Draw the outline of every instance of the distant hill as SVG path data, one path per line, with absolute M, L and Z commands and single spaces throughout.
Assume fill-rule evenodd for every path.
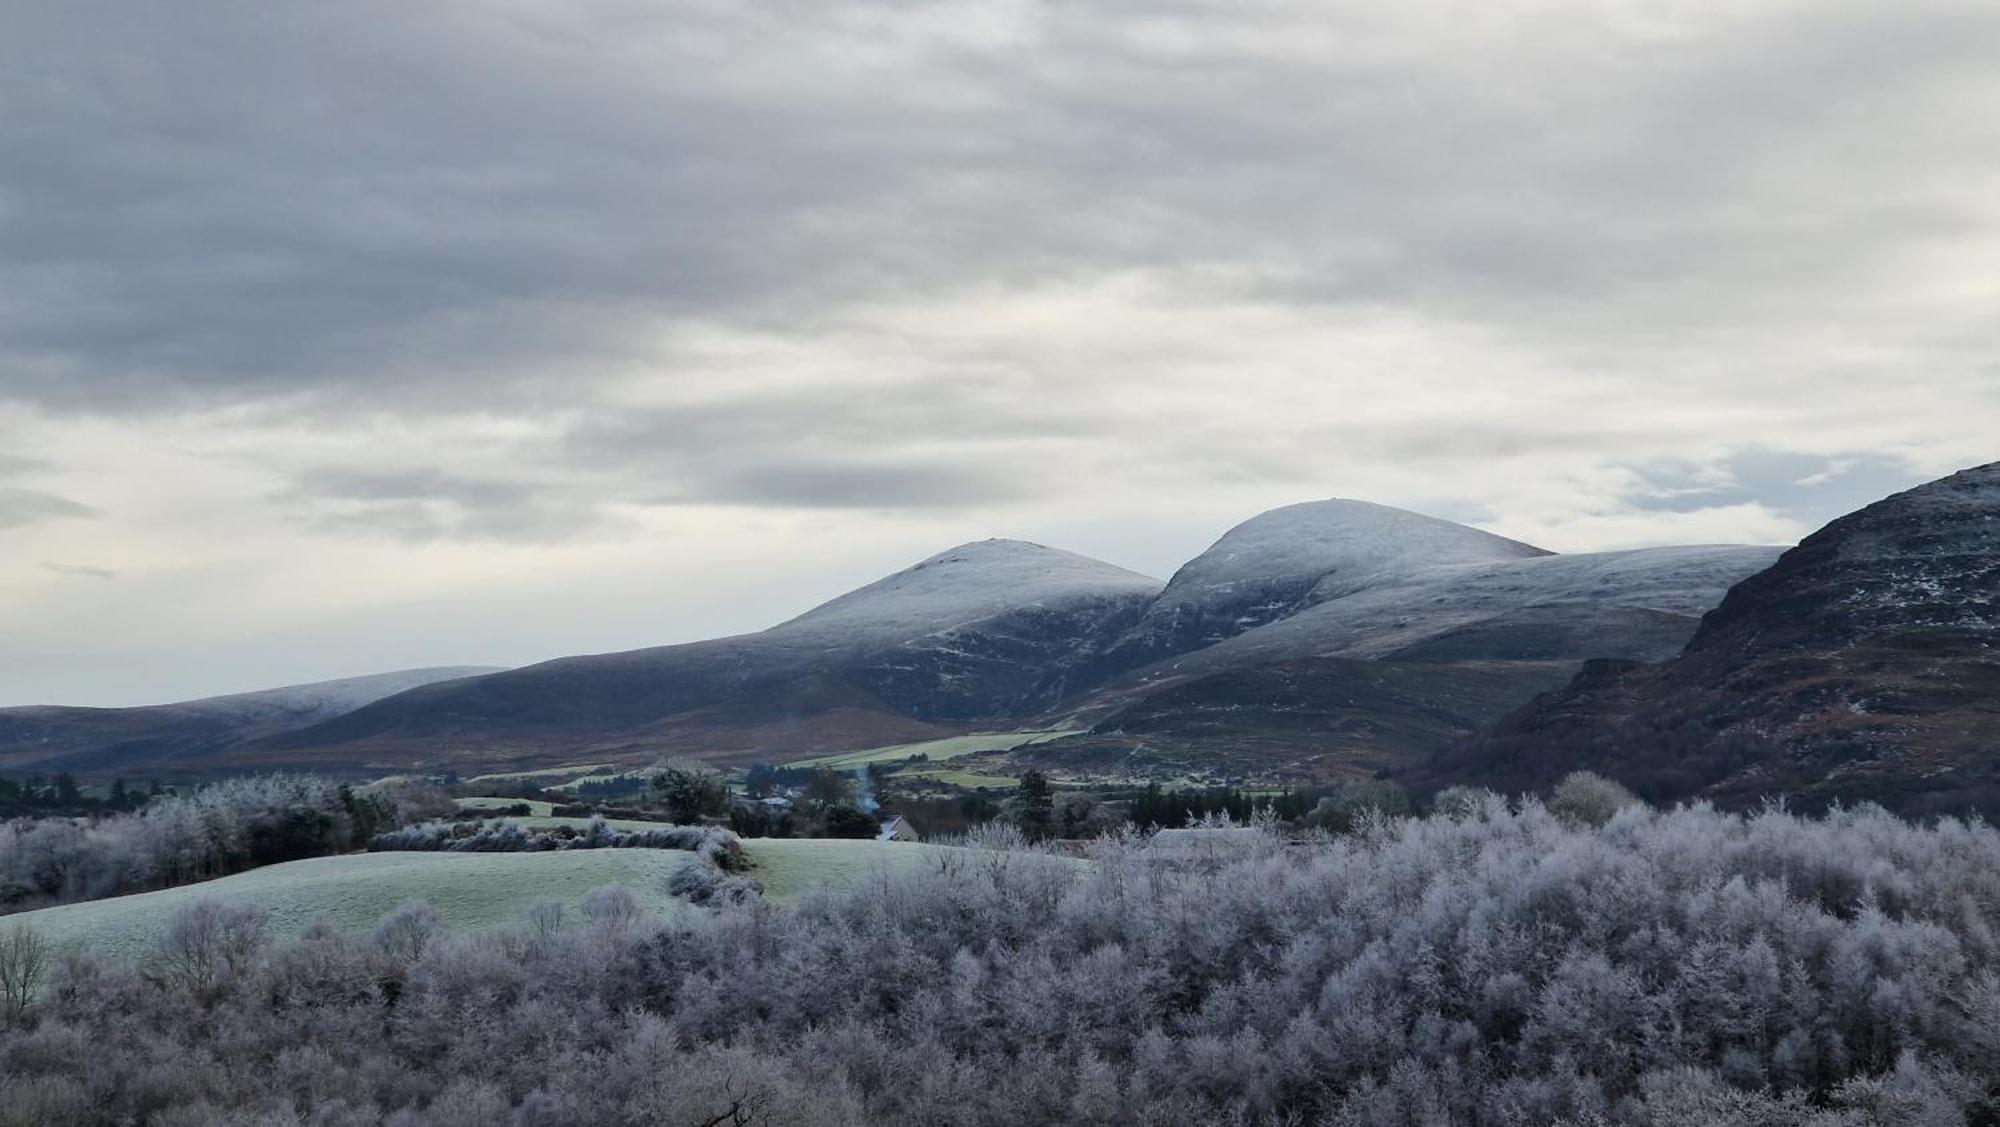
M 1965 471 L 1891 497 L 1835 521 L 1732 589 L 1680 654 L 1662 663 L 1595 662 L 1570 684 L 1513 712 L 1485 733 L 1458 744 L 1413 776 L 1426 786 L 1469 780 L 1508 789 L 1542 788 L 1572 769 L 1589 768 L 1616 777 L 1654 798 L 1706 797 L 1736 807 L 1779 796 L 1806 807 L 1871 800 L 1907 813 L 2000 809 L 2000 462 Z
M 162 705 L 124 708 L 37 706 L 0 709 L 0 769 L 37 769 L 90 771 L 208 759 L 246 743 L 302 728 L 352 711 L 364 705 L 419 686 L 495 672 L 495 667 L 433 667 L 362 676 Z
M 1135 621 L 1159 591 L 1159 581 L 1071 553 L 1021 541 L 987 540 L 948 550 L 758 634 L 621 653 L 560 659 L 463 683 L 420 688 L 269 743 L 263 758 L 386 765 L 517 762 L 578 758 L 647 758 L 670 752 L 726 761 L 803 755 L 946 736 L 998 719 L 1036 715 L 1066 695 L 1074 667 Z

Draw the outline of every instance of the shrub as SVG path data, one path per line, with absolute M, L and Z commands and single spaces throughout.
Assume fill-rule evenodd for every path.
M 648 789 L 676 821 L 689 822 L 701 817 L 718 817 L 727 813 L 729 804 L 729 790 L 721 775 L 712 768 L 694 761 L 673 761 L 661 766 L 653 773 Z
M 1550 811 L 1559 817 L 1577 824 L 1598 827 L 1606 825 L 1619 810 L 1632 806 L 1643 805 L 1642 800 L 1618 783 L 1589 771 L 1578 771 L 1565 776 L 1554 789 L 1549 804 Z
M 531 830 L 508 818 L 474 824 L 461 822 L 432 822 L 379 834 L 368 844 L 369 851 L 533 852 L 569 849 L 646 848 L 702 852 L 723 868 L 740 867 L 741 847 L 735 836 L 727 830 L 706 826 L 667 826 L 643 830 L 612 830 L 602 817 L 594 817 L 580 830 L 566 825 L 540 831 Z
M 880 825 L 875 817 L 852 806 L 835 804 L 827 809 L 823 821 L 824 836 L 831 838 L 856 839 L 872 839 L 880 833 Z
M 1342 784 L 1331 794 L 1321 798 L 1308 814 L 1306 821 L 1313 827 L 1335 833 L 1351 832 L 1363 818 L 1371 814 L 1378 816 L 1402 816 L 1410 814 L 1413 808 L 1407 792 L 1396 783 L 1385 780 L 1358 780 Z

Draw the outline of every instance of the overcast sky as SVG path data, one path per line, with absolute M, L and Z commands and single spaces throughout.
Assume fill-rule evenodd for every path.
M 1412 507 L 1564 551 L 1685 542 L 1785 542 L 1886 493 L 2000 453 L 2000 5 L 1912 0 L 1297 3 L 1256 0 L 863 3 L 841 0 L 40 3 L 0 0 L 0 703 L 133 704 L 425 664 L 508 664 L 755 629 L 959 541 L 1001 535 L 1049 542 L 1162 577 L 1235 522 L 1271 506 L 1338 494 Z

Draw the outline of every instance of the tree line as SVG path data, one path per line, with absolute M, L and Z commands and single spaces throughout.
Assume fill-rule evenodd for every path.
M 438 812 L 434 802 L 402 812 L 395 792 L 357 789 L 312 775 L 275 775 L 221 780 L 185 794 L 156 796 L 136 811 L 85 818 L 52 816 L 12 821 L 0 827 L 0 912 L 21 911 L 56 903 L 99 898 L 204 880 L 268 864 L 362 849 L 379 833 L 397 826 L 400 815 Z

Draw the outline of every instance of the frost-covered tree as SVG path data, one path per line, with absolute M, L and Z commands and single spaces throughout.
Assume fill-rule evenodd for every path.
M 599 926 L 629 914 L 593 893 L 575 921 L 459 935 L 412 922 L 408 905 L 364 940 L 321 929 L 279 945 L 240 939 L 213 913 L 180 928 L 137 971 L 83 955 L 54 965 L 33 1021 L 0 1032 L 0 1100 L 17 1121 L 202 1123 L 295 1120 L 305 1106 L 320 1123 L 653 1122 L 866 1123 L 1415 1124 L 1767 1124 L 1803 1127 L 1994 1122 L 2000 1082 L 2000 832 L 1975 821 L 1914 825 L 1867 807 L 1805 819 L 1775 808 L 1740 817 L 1701 807 L 1620 809 L 1600 826 L 1540 804 L 1467 792 L 1424 817 L 1360 819 L 1352 832 L 1302 843 L 1262 832 L 1224 834 L 1199 858 L 1129 833 L 1102 838 L 1083 859 L 1037 851 L 1004 826 L 964 847 L 907 854 L 922 860 L 778 907 L 710 894 L 707 909 Z M 742 880 L 694 853 L 678 878 L 723 890 Z

